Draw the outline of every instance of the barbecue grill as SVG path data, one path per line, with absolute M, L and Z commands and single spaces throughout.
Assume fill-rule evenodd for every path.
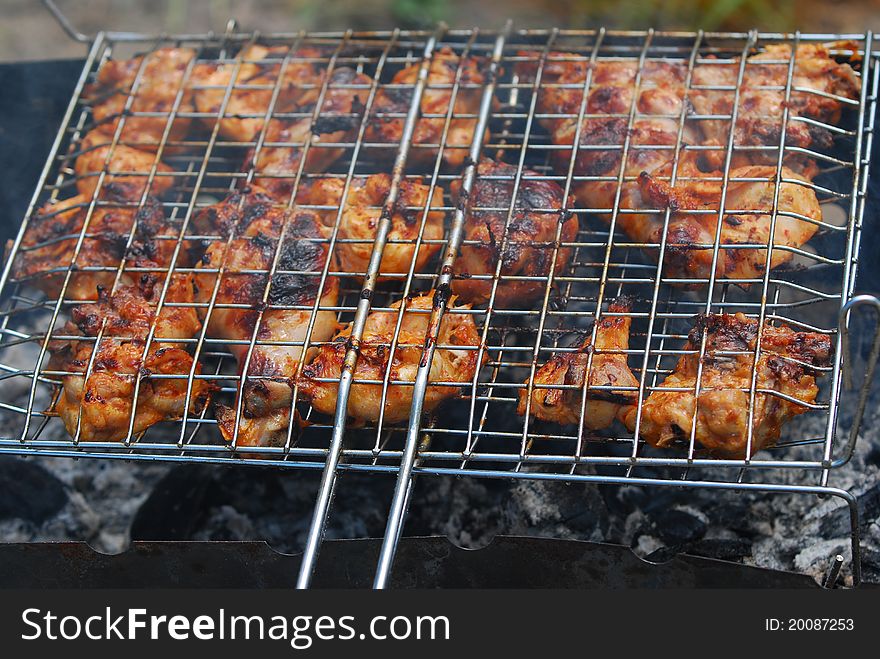
M 854 385 L 847 344 L 851 311 L 862 306 L 880 307 L 876 297 L 855 294 L 880 67 L 871 34 L 732 33 L 590 30 L 450 29 L 443 25 L 432 31 L 248 33 L 231 23 L 224 33 L 161 35 L 103 32 L 91 37 L 81 34 L 47 1 L 71 37 L 90 45 L 86 62 L 22 226 L 0 277 L 0 378 L 16 383 L 23 396 L 2 395 L 0 406 L 16 414 L 19 424 L 0 430 L 0 454 L 233 464 L 319 470 L 322 476 L 298 581 L 299 587 L 309 586 L 340 471 L 395 473 L 397 479 L 375 578 L 376 587 L 385 587 L 402 532 L 414 476 L 438 475 L 760 491 L 838 497 L 848 504 L 852 531 L 853 584 L 860 583 L 859 514 L 854 495 L 833 485 L 833 472 L 852 456 L 880 346 L 876 335 L 847 432 L 839 415 L 843 393 Z M 324 55 L 309 58 L 328 68 L 350 67 L 372 78 L 365 110 L 346 117 L 359 123 L 356 140 L 340 144 L 307 138 L 302 149 L 345 149 L 327 173 L 297 172 L 292 189 L 314 176 L 336 176 L 349 188 L 354 180 L 391 169 L 392 181 L 366 272 L 340 272 L 327 265 L 322 272 L 295 273 L 279 271 L 277 254 L 269 273 L 314 276 L 322 288 L 330 275 L 340 277 L 342 289 L 338 305 L 330 309 L 352 329 L 333 419 L 317 414 L 294 394 L 294 405 L 308 424 L 300 431 L 290 430 L 283 446 L 245 446 L 221 440 L 210 408 L 135 434 L 119 442 L 96 442 L 68 436 L 52 407 L 65 372 L 49 368 L 48 344 L 61 336 L 73 267 L 58 264 L 63 283 L 59 295 L 46 298 L 15 279 L 10 271 L 29 221 L 43 202 L 70 197 L 78 179 L 73 165 L 93 120 L 84 90 L 104 61 L 146 53 L 163 46 L 189 46 L 198 52 L 183 78 L 201 61 L 242 65 L 242 48 L 255 42 L 288 47 L 287 54 L 263 61 L 289 67 L 301 46 L 318 46 Z M 430 210 L 447 213 L 445 237 L 433 241 L 420 235 L 415 244 L 439 244 L 441 257 L 417 272 L 414 261 L 405 275 L 379 280 L 379 266 L 402 181 L 418 178 L 435 190 L 459 181 L 465 201 L 474 187 L 479 157 L 487 155 L 517 166 L 511 177 L 515 192 L 525 180 L 553 180 L 569 193 L 576 182 L 606 178 L 575 175 L 573 158 L 565 175 L 548 164 L 555 147 L 540 126 L 536 98 L 550 51 L 564 51 L 597 60 L 684 62 L 690 75 L 696 65 L 739 65 L 736 95 L 748 65 L 745 58 L 769 44 L 798 44 L 840 42 L 836 56 L 860 58 L 861 98 L 836 98 L 847 109 L 838 127 L 784 113 L 783 125 L 802 120 L 832 132 L 836 145 L 823 151 L 786 146 L 784 128 L 777 146 L 751 147 L 769 153 L 781 173 L 783 158 L 795 150 L 817 161 L 823 172 L 810 184 L 824 207 L 820 231 L 807 247 L 760 246 L 794 252 L 793 266 L 767 272 L 749 284 L 711 274 L 707 280 L 670 279 L 662 273 L 664 244 L 638 244 L 617 229 L 619 193 L 613 208 L 563 207 L 583 219 L 575 241 L 554 246 L 574 250 L 570 266 L 561 275 L 539 278 L 544 291 L 534 308 L 508 309 L 495 303 L 502 265 L 495 270 L 489 303 L 465 310 L 448 304 L 453 261 L 464 239 L 465 206 L 411 208 L 423 226 Z M 660 384 L 682 354 L 690 319 L 698 313 L 726 312 L 828 334 L 836 348 L 816 402 L 802 418 L 822 419 L 823 433 L 808 432 L 801 418 L 789 424 L 780 443 L 752 458 L 718 459 L 703 453 L 693 439 L 680 450 L 653 450 L 633 433 L 555 426 L 515 415 L 518 393 L 550 355 L 571 349 L 571 336 L 608 316 L 607 302 L 624 294 L 634 301 L 629 361 L 638 380 L 638 405 Z M 169 129 L 178 118 L 220 119 L 233 92 L 250 87 L 232 81 L 216 114 L 180 110 L 183 86 L 168 113 L 132 113 L 130 96 L 109 147 L 120 145 L 128 116 L 160 116 L 167 123 L 154 163 L 148 171 L 121 172 L 151 181 L 170 176 L 174 185 L 161 204 L 176 228 L 175 254 L 185 251 L 187 241 L 224 239 L 195 233 L 190 218 L 255 177 L 240 167 L 242 150 L 291 145 L 268 142 L 263 131 L 253 144 L 222 139 L 218 124 L 174 142 Z M 414 387 L 408 423 L 353 427 L 345 417 L 358 351 L 367 315 L 415 292 L 438 290 L 423 345 L 401 346 L 395 333 L 389 350 L 415 347 L 424 351 L 415 382 L 366 381 L 383 387 Z M 432 165 L 413 166 L 414 134 L 431 60 L 444 47 L 459 55 L 485 58 L 486 83 L 477 87 L 457 74 L 451 94 L 475 87 L 482 96 L 477 114 L 461 115 L 450 102 Z M 488 360 L 469 384 L 431 382 L 431 386 L 459 388 L 463 394 L 429 416 L 422 413 L 432 359 L 440 320 L 447 314 L 472 314 L 480 333 L 479 358 Z M 240 420 L 244 374 L 227 348 L 230 342 L 202 333 L 180 341 L 204 366 L 201 374 L 154 376 L 137 374 L 136 388 L 145 377 L 166 377 L 208 381 L 218 387 L 217 399 L 233 407 Z M 409 102 L 399 144 L 371 144 L 364 139 L 372 99 L 397 71 L 414 64 L 422 72 L 415 84 L 398 86 Z M 473 118 L 478 124 L 463 168 L 453 172 L 441 161 L 451 120 Z M 686 120 L 736 120 L 736 103 L 731 117 L 680 114 L 677 144 L 666 147 L 677 163 L 684 149 L 681 139 Z M 276 113 L 280 84 L 273 85 L 268 113 L 256 117 L 333 119 L 319 112 Z M 784 93 L 820 93 L 793 84 L 793 59 L 768 63 L 789 68 Z M 515 65 L 533 56 L 537 72 L 531 80 L 519 79 Z M 731 183 L 732 129 L 721 184 Z M 347 240 L 339 237 L 337 227 L 326 241 L 331 253 Z M 117 280 L 130 267 L 124 260 L 108 269 Z M 622 117 L 631 129 L 638 113 L 635 103 Z M 618 147 L 625 162 L 631 144 L 628 136 Z M 256 332 L 246 344 L 249 356 L 260 340 Z M 713 264 L 725 248 L 715 236 Z M 595 220 L 597 214 L 611 214 L 610 228 Z M 760 390 L 753 379 L 748 395 L 779 393 Z M 220 304 L 214 299 L 200 306 L 209 313 Z M 104 204 L 93 194 L 87 213 Z M 160 157 L 173 171 L 158 170 Z M 588 117 L 584 101 L 576 117 Z M 86 220 L 78 244 L 89 235 Z M 328 75 L 317 93 L 327 94 Z M 97 176 L 99 186 L 108 175 L 107 168 Z M 175 273 L 195 270 L 173 264 Z M 691 291 L 674 284 L 697 284 Z

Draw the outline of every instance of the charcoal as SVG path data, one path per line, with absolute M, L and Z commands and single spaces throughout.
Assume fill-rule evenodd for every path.
M 204 506 L 206 493 L 214 470 L 210 467 L 199 465 L 183 465 L 170 470 L 155 486 L 150 494 L 137 511 L 131 526 L 131 540 L 184 540 L 190 538 L 205 516 Z
M 26 460 L 3 458 L 0 462 L 0 520 L 16 518 L 39 524 L 54 516 L 64 507 L 68 500 L 68 495 L 63 484 L 55 476 L 39 465 Z
M 863 580 L 868 582 L 875 583 L 880 582 L 880 550 L 867 548 L 862 550 L 862 560 Z
M 850 514 L 848 506 L 843 505 L 836 508 L 822 519 L 819 526 L 819 533 L 824 538 L 833 538 L 848 535 L 850 530 Z M 856 497 L 857 501 L 862 531 L 866 530 L 868 526 L 880 517 L 880 482 Z
M 694 542 L 702 538 L 708 529 L 705 521 L 696 515 L 681 509 L 672 509 L 654 515 L 652 519 L 662 540 L 670 545 L 682 545 Z

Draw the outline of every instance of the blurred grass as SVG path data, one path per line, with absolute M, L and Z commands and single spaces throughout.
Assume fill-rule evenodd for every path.
M 271 32 L 307 29 L 367 29 L 425 27 L 444 21 L 452 26 L 498 28 L 507 17 L 522 27 L 615 28 L 644 29 L 650 27 L 669 29 L 745 30 L 755 28 L 770 31 L 862 32 L 867 29 L 880 30 L 880 0 L 88 0 L 55 0 L 80 30 L 91 35 L 100 30 L 129 30 L 149 33 L 222 31 L 229 17 L 238 19 L 242 28 Z M 0 59 L 24 59 L 81 56 L 83 47 L 65 38 L 54 21 L 38 0 L 0 0 L 4 15 L 0 23 Z
M 555 0 L 530 3 L 537 8 L 544 7 L 548 15 L 555 15 L 559 24 L 574 28 L 601 25 L 626 29 L 638 29 L 647 27 L 714 30 L 723 29 L 745 30 L 757 25 L 766 30 L 786 30 L 794 28 L 796 0 Z M 457 22 L 466 16 L 465 11 L 456 15 L 454 4 L 443 0 L 392 0 L 387 5 L 395 23 L 407 27 L 422 26 L 441 20 Z M 517 3 L 509 3 L 509 8 L 515 13 Z M 342 3 L 337 2 L 331 11 L 336 12 Z M 355 7 L 362 2 L 351 2 Z

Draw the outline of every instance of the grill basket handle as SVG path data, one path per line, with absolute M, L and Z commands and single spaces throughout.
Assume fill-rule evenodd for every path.
M 65 32 L 74 40 L 83 43 L 88 43 L 92 41 L 93 37 L 85 34 L 76 29 L 64 13 L 58 7 L 53 0 L 42 0 L 43 4 L 52 15 Z
M 838 318 L 838 322 L 843 360 L 843 382 L 847 389 L 854 389 L 852 362 L 850 352 L 849 321 L 850 313 L 858 306 L 870 305 L 876 310 L 877 320 L 873 343 L 860 389 L 859 397 L 848 440 L 845 461 L 848 461 L 852 454 L 862 421 L 873 382 L 880 351 L 880 301 L 876 296 L 863 294 L 854 297 L 841 307 Z

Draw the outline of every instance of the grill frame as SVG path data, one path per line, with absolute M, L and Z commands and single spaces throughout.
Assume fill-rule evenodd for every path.
M 25 222 L 13 245 L 12 256 L 18 252 L 27 223 L 45 194 L 64 194 L 65 187 L 72 179 L 65 174 L 63 156 L 58 160 L 62 145 L 68 144 L 67 158 L 70 163 L 78 133 L 83 133 L 89 119 L 84 109 L 77 115 L 84 87 L 90 76 L 113 49 L 120 45 L 140 45 L 161 42 L 198 42 L 204 44 L 230 44 L 235 47 L 257 40 L 291 44 L 306 39 L 328 40 L 338 42 L 340 54 L 343 44 L 362 39 L 383 41 L 390 44 L 385 52 L 386 61 L 395 60 L 389 54 L 393 40 L 402 45 L 411 43 L 410 51 L 419 52 L 419 46 L 423 46 L 421 59 L 423 72 L 438 44 L 451 43 L 462 49 L 479 46 L 481 54 L 491 53 L 497 66 L 512 60 L 504 55 L 512 48 L 510 39 L 527 41 L 544 38 L 545 54 L 549 53 L 552 44 L 560 38 L 592 38 L 594 42 L 591 58 L 599 57 L 600 45 L 604 38 L 641 40 L 640 62 L 649 56 L 651 43 L 657 40 L 692 39 L 689 59 L 689 72 L 699 58 L 700 44 L 705 40 L 739 40 L 745 53 L 755 44 L 781 40 L 791 43 L 807 40 L 825 41 L 842 40 L 859 40 L 865 53 L 865 71 L 871 84 L 863 84 L 854 136 L 853 177 L 850 206 L 847 213 L 845 255 L 842 261 L 838 332 L 834 363 L 830 370 L 830 390 L 826 407 L 828 419 L 824 436 L 811 442 L 822 447 L 822 457 L 812 460 L 762 459 L 758 460 L 718 460 L 696 456 L 693 438 L 686 457 L 648 457 L 640 454 L 640 443 L 630 440 L 633 449 L 629 455 L 584 455 L 585 440 L 580 429 L 576 438 L 569 435 L 565 439 L 577 441 L 573 455 L 556 455 L 550 452 L 529 452 L 529 422 L 524 422 L 520 453 L 474 451 L 480 433 L 473 430 L 478 399 L 487 398 L 480 417 L 483 424 L 489 414 L 492 393 L 482 397 L 477 390 L 482 383 L 478 374 L 471 387 L 466 447 L 464 451 L 433 451 L 425 446 L 427 434 L 442 434 L 443 428 L 422 426 L 419 410 L 427 382 L 428 367 L 422 367 L 416 383 L 412 421 L 405 430 L 405 437 L 400 449 L 389 449 L 379 433 L 373 448 L 346 448 L 343 444 L 346 434 L 346 398 L 352 377 L 343 375 L 336 417 L 332 425 L 324 424 L 332 433 L 328 446 L 302 447 L 293 445 L 290 436 L 284 449 L 247 450 L 237 447 L 199 445 L 194 454 L 187 452 L 186 421 L 181 424 L 178 442 L 165 445 L 141 443 L 130 438 L 119 444 L 72 441 L 42 441 L 27 437 L 32 418 L 40 419 L 34 434 L 39 437 L 49 419 L 35 410 L 36 392 L 41 385 L 49 385 L 45 378 L 60 375 L 36 368 L 30 375 L 24 370 L 13 370 L 0 360 L 7 377 L 31 377 L 29 404 L 23 411 L 25 426 L 20 437 L 0 437 L 0 453 L 34 455 L 198 462 L 323 469 L 323 475 L 298 583 L 302 587 L 308 586 L 323 535 L 324 523 L 329 512 L 336 476 L 342 470 L 397 474 L 397 480 L 375 584 L 381 588 L 386 582 L 405 517 L 408 497 L 414 476 L 423 474 L 505 478 L 522 478 L 671 487 L 694 487 L 808 494 L 824 494 L 842 498 L 849 507 L 852 525 L 854 583 L 859 581 L 858 514 L 854 496 L 849 492 L 828 485 L 832 468 L 842 465 L 851 458 L 877 355 L 877 340 L 862 386 L 857 410 L 847 441 L 835 453 L 838 414 L 842 389 L 842 369 L 850 310 L 863 305 L 880 306 L 872 296 L 853 296 L 868 174 L 868 158 L 871 146 L 880 68 L 880 56 L 872 50 L 872 35 L 789 35 L 770 33 L 724 33 L 642 32 L 599 30 L 513 30 L 510 25 L 496 32 L 480 32 L 472 30 L 449 30 L 442 26 L 433 32 L 417 31 L 306 33 L 263 35 L 228 30 L 224 35 L 198 35 L 152 36 L 123 33 L 99 33 L 94 39 L 82 74 L 29 208 Z M 515 186 L 520 185 L 529 149 L 534 120 L 538 117 L 532 92 L 522 137 L 512 131 L 501 133 L 508 142 L 482 144 L 483 131 L 479 129 L 474 133 L 481 137 L 472 144 L 469 162 L 460 176 L 464 189 L 469 190 L 474 183 L 475 163 L 483 149 L 497 146 L 506 151 L 517 151 L 517 138 L 520 154 Z M 181 236 L 186 235 L 186 225 L 197 204 L 198 191 L 206 178 L 216 175 L 209 168 L 211 155 L 219 143 L 221 150 L 229 143 L 221 143 L 218 137 L 219 123 L 215 121 L 213 129 L 207 140 L 202 164 L 195 171 L 196 179 L 188 202 L 181 201 L 162 204 L 174 214 L 185 206 Z M 506 91 L 518 96 L 523 88 L 491 74 L 489 84 L 482 87 L 483 99 L 477 119 L 481 127 L 492 121 L 514 124 L 521 118 L 516 111 L 500 112 L 492 108 L 492 99 Z M 645 359 L 637 375 L 640 379 L 640 402 L 646 395 L 647 365 L 652 355 L 659 355 L 653 376 L 656 385 L 661 357 L 673 358 L 682 352 L 664 348 L 666 342 L 679 340 L 681 336 L 666 330 L 659 334 L 660 349 L 650 349 L 655 335 L 649 328 L 645 340 L 646 350 L 631 350 Z M 545 289 L 542 309 L 521 313 L 498 313 L 491 302 L 485 315 L 516 316 L 538 315 L 537 340 L 532 348 L 531 373 L 535 373 L 535 363 L 543 363 L 555 346 L 543 347 L 540 341 L 546 319 L 554 314 L 549 311 L 551 288 L 549 284 Z M 413 128 L 416 118 L 423 81 L 415 87 L 406 120 L 405 137 L 398 146 L 393 171 L 393 191 L 404 176 Z M 607 234 L 602 274 L 597 277 L 599 292 L 593 312 L 596 319 L 603 317 L 602 302 L 606 287 L 617 282 L 608 272 L 613 267 L 612 251 L 616 247 L 613 219 Z M 442 243 L 449 265 L 463 237 L 461 233 L 464 217 L 462 209 L 446 208 L 454 217 Z M 504 356 L 506 337 L 493 346 L 486 338 L 492 327 L 491 320 L 484 320 L 484 342 L 479 351 L 499 351 L 498 365 L 491 368 L 494 374 L 489 391 L 514 383 L 497 380 L 499 371 L 505 367 Z M 9 328 L 13 312 L 7 308 L 2 316 L 0 355 L 8 354 L 7 349 L 30 338 Z M 361 295 L 355 306 L 340 304 L 340 311 L 354 313 L 355 332 L 361 331 L 368 312 L 377 308 L 368 296 Z M 777 481 L 771 476 L 776 470 L 794 470 L 799 473 L 812 472 L 816 473 L 815 484 L 795 485 L 782 478 Z M 385 243 L 381 236 L 373 245 L 373 262 L 363 286 L 354 291 L 375 289 L 378 260 Z M 0 280 L 0 289 L 13 304 L 28 302 L 18 291 L 6 291 L 13 258 L 9 258 Z M 587 230 L 578 235 L 578 248 L 600 246 L 603 231 Z M 647 320 L 650 328 L 658 318 L 657 309 L 661 289 L 660 276 L 654 275 L 652 291 L 651 313 Z M 736 475 L 725 480 L 693 477 L 690 471 L 704 468 Z M 583 466 L 590 468 L 616 466 L 626 470 L 622 475 L 579 473 Z M 362 121 L 358 141 L 350 146 L 354 151 L 345 185 L 352 181 L 364 127 Z M 430 326 L 435 330 L 447 309 L 444 299 L 431 312 Z M 436 277 L 432 272 L 420 277 L 411 267 L 404 284 L 404 295 L 416 280 Z M 431 186 L 446 185 L 438 158 L 431 176 Z M 203 332 L 196 346 L 197 356 L 212 343 Z M 49 327 L 54 327 L 63 307 L 60 297 L 55 306 Z M 664 477 L 661 468 L 680 468 L 681 477 Z M 174 111 L 168 121 L 159 153 L 163 153 L 174 115 Z M 724 171 L 725 183 L 729 179 L 732 136 Z M 42 342 L 38 364 L 42 363 L 49 341 L 48 333 Z M 765 292 L 769 292 L 771 273 L 768 268 L 761 283 Z M 785 147 L 784 130 L 776 167 L 781 167 Z M 758 305 L 758 317 L 767 317 L 767 300 Z M 566 191 L 572 186 L 573 157 L 565 183 Z M 572 283 L 588 283 L 590 279 L 571 274 Z M 657 475 L 643 475 L 639 470 L 643 467 L 657 469 Z M 123 129 L 124 116 L 112 141 L 115 146 Z M 706 310 L 714 310 L 713 294 L 706 297 Z M 450 274 L 440 274 L 438 284 L 450 283 Z M 625 264 L 618 285 L 622 287 L 627 284 Z M 264 144 L 264 131 L 260 132 L 256 147 L 258 151 Z M 271 115 L 278 88 L 275 84 L 272 102 L 266 116 Z M 792 82 L 789 70 L 785 93 L 791 94 Z M 426 350 L 429 365 L 434 343 L 430 341 Z M 346 360 L 353 364 L 357 354 L 350 349 Z M 585 315 L 579 311 L 564 311 L 560 318 L 570 315 Z M 389 210 L 394 204 L 394 191 L 385 204 Z M 533 468 L 554 468 L 565 469 L 554 471 L 529 471 Z M 628 116 L 630 127 L 636 112 L 634 104 Z M 663 317 L 664 323 L 674 322 L 676 314 L 671 312 L 670 317 Z M 680 154 L 682 139 L 675 145 L 675 159 Z M 203 419 L 190 436 L 190 442 L 203 423 L 210 423 Z M 682 112 L 679 127 L 679 138 L 683 129 L 685 117 Z M 621 210 L 616 202 L 612 211 L 614 219 Z M 227 86 L 224 103 L 228 101 L 232 88 Z M 147 176 L 154 177 L 157 173 L 155 164 Z M 717 258 L 719 248 L 717 237 L 713 255 Z M 402 61 L 413 62 L 413 56 L 409 53 Z M 583 102 L 578 116 L 583 119 L 585 108 Z M 97 206 L 93 196 L 88 213 Z M 56 183 L 47 183 L 54 171 Z M 750 395 L 753 402 L 756 391 L 753 384 Z M 623 145 L 624 161 L 629 137 Z M 322 280 L 328 276 L 328 265 L 322 274 Z M 628 249 L 627 254 L 636 253 L 636 246 Z M 744 61 L 740 67 L 739 81 L 745 66 Z M 539 88 L 540 74 L 534 84 L 535 89 Z M 246 175 L 249 181 L 253 176 L 252 168 Z M 182 92 L 177 95 L 176 105 L 180 103 Z M 336 236 L 335 230 L 330 243 L 331 249 Z M 757 482 L 746 480 L 761 475 Z M 714 291 L 715 282 L 710 281 L 710 290 Z M 448 130 L 451 108 L 444 133 Z M 584 88 L 590 88 L 589 75 Z M 303 174 L 301 168 L 295 186 Z M 238 177 L 229 177 L 233 185 Z M 555 437 L 537 437 L 553 441 Z M 787 447 L 790 443 L 782 445 L 781 453 Z M 509 222 L 512 209 L 507 209 Z M 666 209 L 666 222 L 671 212 Z M 566 277 L 557 278 L 566 284 Z M 693 315 L 679 312 L 677 316 Z M 789 121 L 787 109 L 784 121 Z M 106 175 L 102 171 L 98 182 Z M 460 463 L 458 467 L 444 465 Z M 622 170 L 618 182 L 624 178 Z M 250 343 L 252 349 L 257 336 Z M 214 340 L 218 344 L 228 341 Z M 792 321 L 783 315 L 782 320 Z M 777 211 L 774 207 L 774 222 Z M 79 236 L 80 243 L 85 234 Z

